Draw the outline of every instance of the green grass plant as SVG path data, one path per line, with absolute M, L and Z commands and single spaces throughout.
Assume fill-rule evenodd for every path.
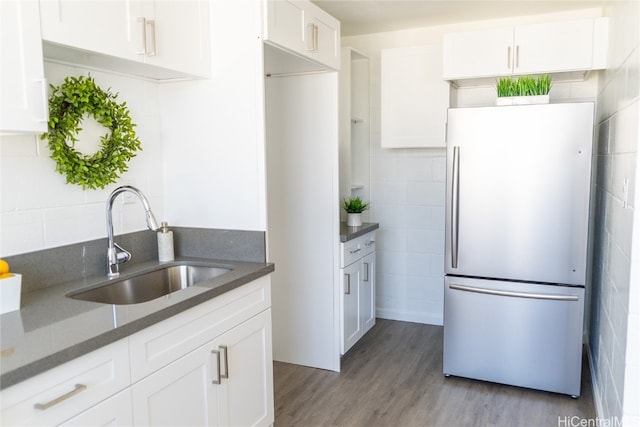
M 497 93 L 498 97 L 529 96 L 542 95 L 546 95 L 549 93 L 551 85 L 551 79 L 549 75 L 537 76 L 539 77 L 525 76 L 514 79 L 508 77 L 499 79 L 496 85 Z

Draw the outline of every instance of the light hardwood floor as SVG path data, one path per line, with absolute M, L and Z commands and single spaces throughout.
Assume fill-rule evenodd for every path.
M 576 400 L 568 396 L 454 377 L 445 378 L 442 373 L 442 327 L 378 319 L 375 327 L 343 357 L 341 373 L 276 362 L 274 366 L 275 384 L 275 427 L 356 426 L 408 427 L 413 426 L 554 426 L 558 427 L 574 425 L 578 420 L 595 418 L 590 377 L 584 355 L 581 396 Z

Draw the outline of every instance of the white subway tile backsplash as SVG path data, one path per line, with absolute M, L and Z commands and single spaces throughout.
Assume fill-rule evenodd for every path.
M 44 224 L 42 211 L 37 210 L 31 211 L 5 212 L 0 213 L 0 257 L 8 256 L 43 249 L 45 244 L 44 239 Z
M 444 205 L 445 195 L 445 184 L 442 182 L 407 182 L 407 193 L 408 199 L 411 204 L 421 205 L 442 206 Z
M 430 272 L 429 255 L 425 253 L 415 252 L 408 252 L 404 254 L 405 260 L 405 269 L 401 273 L 410 276 L 414 276 L 425 277 L 429 276 Z
M 435 255 L 431 254 L 430 257 L 430 276 L 434 277 L 443 278 L 444 276 L 444 254 L 439 254 Z
M 407 227 L 414 229 L 419 229 L 426 230 L 434 228 L 433 223 L 436 219 L 434 219 L 434 215 L 433 208 L 429 206 L 409 206 L 407 209 L 406 222 L 407 220 Z
M 106 236 L 105 205 L 109 193 L 123 182 L 113 184 L 102 190 L 84 190 L 79 186 L 66 183 L 65 177 L 55 171 L 55 162 L 49 158 L 48 142 L 36 136 L 3 136 L 0 142 L 0 180 L 2 225 L 0 249 L 3 255 L 13 255 L 102 237 Z M 162 142 L 160 130 L 158 83 L 91 70 L 90 74 L 100 86 L 118 94 L 117 101 L 127 103 L 133 122 L 137 124 L 136 133 L 142 144 L 142 150 L 129 163 L 129 170 L 122 179 L 131 178 L 153 202 L 154 212 L 162 217 L 164 206 L 162 176 Z M 45 74 L 49 82 L 54 85 L 61 84 L 65 76 L 89 75 L 88 69 L 45 62 Z M 123 227 L 121 209 L 114 213 L 116 232 L 135 231 L 146 228 L 143 211 L 138 207 L 125 215 L 127 222 Z M 96 142 L 79 141 L 78 147 L 87 150 L 98 147 Z M 88 135 L 84 130 L 79 136 Z
M 74 206 L 50 209 L 44 210 L 45 234 L 45 246 L 48 248 L 95 239 L 106 236 L 105 210 L 103 205 L 82 205 L 80 206 Z

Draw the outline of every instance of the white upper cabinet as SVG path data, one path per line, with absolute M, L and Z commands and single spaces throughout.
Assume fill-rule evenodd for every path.
M 447 109 L 449 105 L 449 86 L 441 77 L 441 67 L 440 60 L 442 56 L 440 44 L 414 47 L 386 49 L 381 50 L 381 148 L 445 147 L 445 128 Z
M 45 56 L 57 60 L 160 79 L 190 76 L 209 77 L 210 55 L 208 5 L 207 0 L 155 1 L 99 0 L 90 2 L 74 0 L 40 0 L 42 37 L 45 42 Z M 174 72 L 163 72 L 158 70 L 170 70 Z
M 340 22 L 307 0 L 267 0 L 267 3 L 263 36 L 265 41 L 310 60 L 332 70 L 338 70 L 340 66 Z
M 131 48 L 132 38 L 129 26 L 130 3 L 125 1 L 96 1 L 60 0 L 56 1 L 46 0 L 40 0 L 40 15 L 43 40 L 92 52 L 124 58 L 135 59 L 135 51 Z
M 139 32 L 137 52 L 144 57 L 144 62 L 148 64 L 179 71 L 192 75 L 205 77 L 209 76 L 209 64 L 210 58 L 208 4 L 206 0 L 161 1 L 151 2 L 142 2 L 142 12 L 137 15 L 134 25 Z
M 38 3 L 30 1 L 10 0 L 1 0 L 0 5 L 0 13 L 2 33 L 1 44 L 2 71 L 0 75 L 0 133 L 42 133 L 47 131 L 48 110 L 47 105 L 47 84 L 44 77 L 44 73 L 38 13 Z
M 527 25 L 458 33 L 446 34 L 443 40 L 443 78 L 449 80 L 543 73 L 557 73 L 589 70 L 602 68 L 605 64 L 601 61 L 603 44 L 599 42 L 599 37 L 604 36 L 603 25 L 604 19 L 585 19 L 575 21 Z

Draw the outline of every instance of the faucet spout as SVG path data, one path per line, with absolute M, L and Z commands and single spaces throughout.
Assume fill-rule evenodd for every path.
M 125 192 L 130 192 L 137 196 L 142 203 L 145 210 L 145 215 L 147 227 L 152 231 L 157 231 L 159 227 L 148 201 L 142 192 L 137 188 L 130 186 L 122 186 L 115 189 L 110 195 L 107 200 L 106 206 L 107 236 L 108 240 L 107 259 L 107 273 L 110 278 L 115 277 L 119 275 L 119 264 L 129 261 L 132 255 L 127 251 L 114 242 L 113 231 L 113 219 L 112 211 L 114 202 L 118 195 Z

